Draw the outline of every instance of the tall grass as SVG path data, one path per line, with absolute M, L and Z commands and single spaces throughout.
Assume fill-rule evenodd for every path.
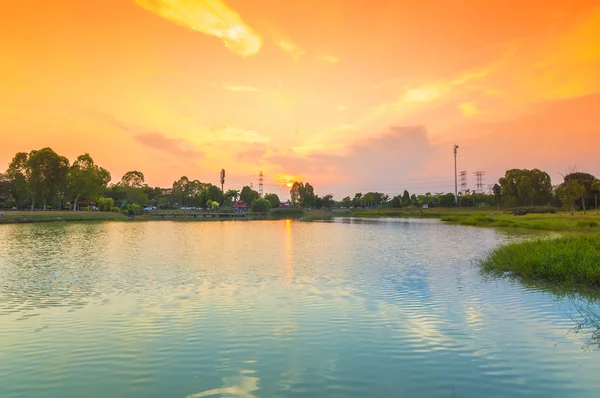
M 590 234 L 562 237 L 553 239 L 529 241 L 502 246 L 494 250 L 485 258 L 477 262 L 483 271 L 497 274 L 509 272 L 516 276 L 528 279 L 549 281 L 567 285 L 587 287 L 600 290 L 600 234 Z

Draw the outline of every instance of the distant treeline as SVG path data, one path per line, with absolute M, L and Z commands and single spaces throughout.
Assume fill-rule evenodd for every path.
M 265 212 L 281 206 L 280 198 L 275 194 L 265 194 L 263 198 L 249 186 L 244 186 L 241 190 L 231 189 L 223 192 L 218 186 L 183 176 L 167 188 L 150 186 L 145 183 L 144 174 L 138 171 L 129 171 L 116 183 L 109 183 L 112 179 L 109 171 L 96 164 L 88 153 L 81 155 L 71 165 L 67 158 L 59 155 L 50 148 L 17 153 L 4 173 L 0 173 L 0 207 L 25 209 L 69 209 L 88 208 L 92 201 L 99 211 L 139 210 L 146 207 L 170 209 L 179 208 L 197 208 L 208 209 L 231 208 L 239 200 L 257 212 Z M 459 193 L 459 205 L 465 207 L 504 205 L 508 207 L 527 206 L 561 206 L 571 211 L 597 207 L 597 198 L 600 191 L 600 181 L 591 174 L 574 171 L 567 174 L 559 185 L 553 186 L 549 175 L 542 170 L 510 169 L 493 187 L 491 193 L 474 192 L 469 190 Z M 337 208 L 424 207 L 456 207 L 455 193 L 439 193 L 411 194 L 405 189 L 401 195 L 393 196 L 379 192 L 355 193 L 353 197 L 348 196 L 338 201 L 330 194 L 319 196 L 310 183 L 294 182 L 286 206 L 321 209 Z

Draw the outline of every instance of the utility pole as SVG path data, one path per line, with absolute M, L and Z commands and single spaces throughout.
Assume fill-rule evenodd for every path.
M 220 173 L 220 180 L 222 188 L 222 192 L 224 193 L 224 189 L 225 175 L 225 171 L 223 168 Z
M 457 166 L 457 150 L 459 147 L 458 145 L 454 145 L 454 154 L 455 182 L 455 201 L 457 206 L 459 205 L 458 194 L 458 185 Z

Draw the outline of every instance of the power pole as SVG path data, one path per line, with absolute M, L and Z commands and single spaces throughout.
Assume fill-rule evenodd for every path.
M 454 154 L 455 182 L 455 200 L 457 207 L 459 203 L 458 196 L 458 186 L 457 167 L 457 149 L 459 148 L 458 145 L 454 145 Z
M 482 193 L 484 192 L 483 185 L 483 176 L 485 175 L 485 171 L 477 171 L 474 173 L 476 177 L 476 192 L 478 193 Z
M 264 172 L 260 171 L 259 176 L 259 196 L 262 197 L 263 197 L 263 186 L 264 188 L 263 181 L 263 173 Z
M 464 195 L 468 188 L 467 179 L 467 171 L 461 171 L 460 174 L 460 188 L 462 193 L 463 193 Z

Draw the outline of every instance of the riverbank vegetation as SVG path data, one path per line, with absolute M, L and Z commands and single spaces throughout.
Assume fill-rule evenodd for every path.
M 530 280 L 548 281 L 574 287 L 578 286 L 596 289 L 600 289 L 600 234 L 587 234 L 583 235 L 573 235 L 550 239 L 528 241 L 501 246 L 494 250 L 485 258 L 477 262 L 483 271 L 493 274 L 500 274 L 509 273 L 514 276 Z
M 27 153 L 21 152 L 16 154 L 5 172 L 0 174 L 0 210 L 8 214 L 10 209 L 93 210 L 99 212 L 121 212 L 126 215 L 139 215 L 146 211 L 159 210 L 228 211 L 249 211 L 259 214 L 269 213 L 274 217 L 285 217 L 286 213 L 278 209 L 287 208 L 310 211 L 320 210 L 325 218 L 332 216 L 385 217 L 422 217 L 439 218 L 447 222 L 465 225 L 511 227 L 556 230 L 596 230 L 600 221 L 589 213 L 598 213 L 597 202 L 600 191 L 600 181 L 593 175 L 573 170 L 567 173 L 558 185 L 554 185 L 546 172 L 536 169 L 511 169 L 488 191 L 464 189 L 456 196 L 452 193 L 432 193 L 416 194 L 398 188 L 396 197 L 380 192 L 357 193 L 337 201 L 331 194 L 320 196 L 309 182 L 294 181 L 289 183 L 291 199 L 282 201 L 277 195 L 267 193 L 262 196 L 250 186 L 224 190 L 214 184 L 182 176 L 169 187 L 153 187 L 146 184 L 144 174 L 136 169 L 125 173 L 120 180 L 113 179 L 110 172 L 96 163 L 89 154 L 80 155 L 71 165 L 67 158 L 56 153 L 49 147 Z M 510 213 L 518 208 L 519 217 Z M 596 208 L 596 212 L 588 212 L 591 207 Z M 310 213 L 311 217 L 317 217 L 317 213 Z M 563 217 L 570 214 L 572 218 Z

